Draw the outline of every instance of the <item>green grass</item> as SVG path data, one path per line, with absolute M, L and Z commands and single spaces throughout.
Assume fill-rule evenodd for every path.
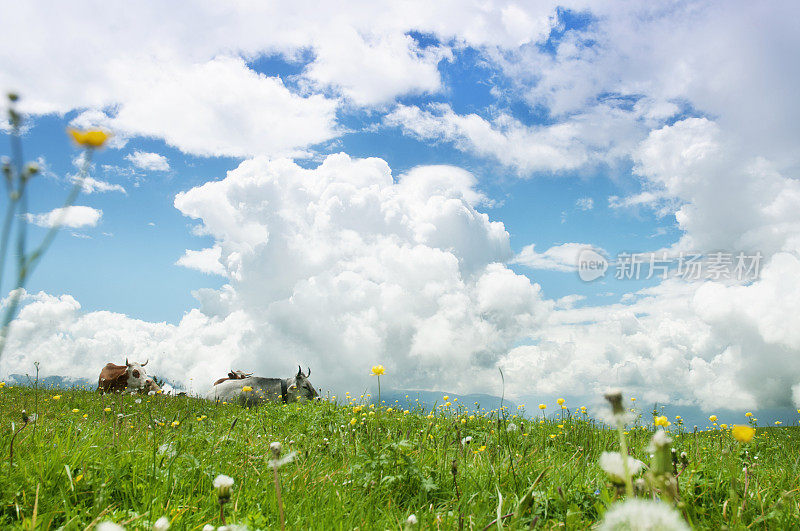
M 7 387 L 0 389 L 0 529 L 32 527 L 82 529 L 107 518 L 132 528 L 151 528 L 154 520 L 167 514 L 174 529 L 200 529 L 206 524 L 220 525 L 220 509 L 212 482 L 219 473 L 233 477 L 236 483 L 224 511 L 228 522 L 261 529 L 278 528 L 278 512 L 268 445 L 280 440 L 284 454 L 296 451 L 295 460 L 279 469 L 286 524 L 288 529 L 402 529 L 409 514 L 416 514 L 420 529 L 458 529 L 460 517 L 467 529 L 483 529 L 499 514 L 510 514 L 533 484 L 533 503 L 523 514 L 503 521 L 505 528 L 526 528 L 534 521 L 537 528 L 586 528 L 599 520 L 618 494 L 597 465 L 600 452 L 619 450 L 617 434 L 583 418 L 538 422 L 495 413 L 473 418 L 456 403 L 430 418 L 420 410 L 407 413 L 324 403 L 275 404 L 249 409 L 186 397 L 102 396 L 87 390 L 39 390 Z M 688 454 L 688 465 L 680 474 L 681 511 L 695 528 L 797 529 L 800 518 L 799 428 L 761 428 L 752 442 L 741 446 L 725 431 L 684 433 L 673 424 L 674 449 Z M 652 428 L 632 428 L 627 436 L 632 455 L 647 463 Z M 22 410 L 38 414 L 38 421 L 23 428 L 14 441 L 13 465 L 8 457 L 12 436 L 22 425 Z M 474 439 L 469 446 L 459 442 L 467 434 Z M 513 422 L 519 429 L 509 432 L 507 425 Z M 750 469 L 745 487 L 743 467 Z

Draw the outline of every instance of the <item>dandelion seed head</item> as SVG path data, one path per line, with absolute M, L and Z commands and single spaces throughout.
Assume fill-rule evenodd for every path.
M 234 484 L 234 479 L 226 475 L 219 474 L 213 481 L 213 486 L 218 489 L 223 488 L 231 488 Z
M 625 472 L 621 454 L 618 452 L 603 452 L 600 457 L 599 461 L 599 465 L 606 473 L 613 482 L 620 484 L 625 483 Z M 636 475 L 644 468 L 644 463 L 632 457 L 628 456 L 628 470 L 631 475 Z
M 602 531 L 634 530 L 649 531 L 690 531 L 688 525 L 682 520 L 681 516 L 668 505 L 662 502 L 633 498 L 621 503 L 614 504 L 606 514 L 598 529 Z

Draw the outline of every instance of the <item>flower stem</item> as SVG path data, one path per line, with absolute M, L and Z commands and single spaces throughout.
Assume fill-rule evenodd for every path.
M 622 459 L 625 483 L 626 488 L 626 492 L 629 497 L 633 497 L 633 487 L 629 467 L 628 458 L 628 452 L 624 430 L 624 425 L 621 416 L 617 415 L 616 421 L 618 434 L 620 439 L 620 452 Z

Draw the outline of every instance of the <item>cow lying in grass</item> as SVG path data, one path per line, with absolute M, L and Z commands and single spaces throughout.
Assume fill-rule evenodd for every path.
M 112 363 L 108 363 L 101 371 L 98 381 L 98 391 L 102 393 L 119 392 L 123 392 L 127 390 L 131 392 L 143 391 L 148 392 L 157 392 L 160 390 L 159 386 L 155 383 L 154 379 L 148 376 L 144 368 L 148 364 L 149 360 L 144 363 L 129 362 L 126 357 L 125 365 L 116 365 Z
M 310 370 L 305 375 L 298 366 L 298 372 L 295 376 L 285 379 L 248 376 L 234 379 L 223 379 L 217 382 L 207 394 L 206 398 L 211 401 L 233 403 L 237 403 L 248 406 L 252 406 L 262 402 L 271 401 L 288 403 L 318 398 L 318 394 L 309 380 Z

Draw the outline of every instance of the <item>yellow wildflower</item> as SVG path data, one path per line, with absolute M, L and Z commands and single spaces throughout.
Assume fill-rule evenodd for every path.
M 385 370 L 383 366 L 384 365 L 376 365 L 372 367 L 371 371 L 372 375 L 380 376 L 381 375 L 385 374 Z
M 669 421 L 668 420 L 666 416 L 659 416 L 655 418 L 655 425 L 658 426 L 666 427 L 670 426 L 671 422 Z
M 545 405 L 547 404 L 539 404 L 539 406 L 538 406 L 540 410 L 545 410 L 547 406 Z
M 55 400 L 59 400 L 61 397 L 61 395 L 55 395 L 51 397 L 53 398 L 51 399 Z
M 171 423 L 172 428 L 173 427 L 178 427 L 180 424 L 180 422 L 176 420 Z
M 242 389 L 243 392 L 251 392 L 253 390 L 251 386 L 243 386 Z
M 72 410 L 73 413 L 78 413 L 79 411 L 79 409 L 75 408 L 73 409 Z
M 106 407 L 105 409 L 104 407 L 104 412 L 110 412 L 112 411 L 110 407 Z
M 66 129 L 75 142 L 77 144 L 85 148 L 94 149 L 102 147 L 110 137 L 111 135 L 101 130 L 92 130 L 82 131 L 71 128 Z
M 753 416 L 752 412 L 748 412 L 744 415 L 747 417 L 751 417 Z
M 559 405 L 563 405 L 565 403 L 565 399 L 563 398 L 559 398 L 558 397 L 557 402 Z
M 737 425 L 732 428 L 731 433 L 732 435 L 737 441 L 746 443 L 751 441 L 756 431 L 755 429 L 749 426 Z
M 355 425 L 357 423 L 357 419 L 355 418 L 351 418 L 350 423 L 351 425 Z
M 717 416 L 715 415 L 711 415 L 709 418 L 709 420 L 713 423 L 717 421 Z

